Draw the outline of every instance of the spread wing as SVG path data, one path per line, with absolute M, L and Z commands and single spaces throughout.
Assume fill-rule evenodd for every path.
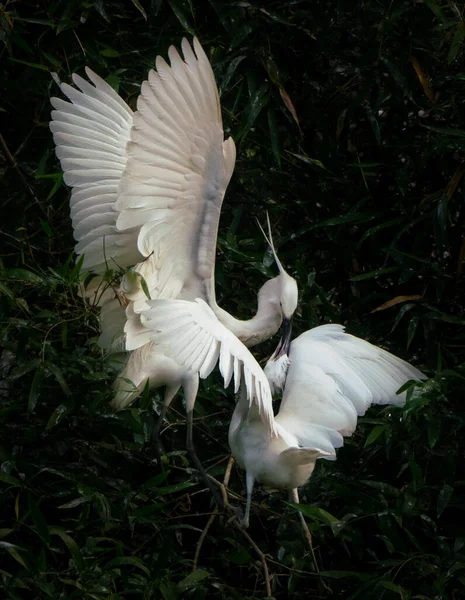
M 417 369 L 408 363 L 384 350 L 344 332 L 344 328 L 339 325 L 323 325 L 306 332 L 291 343 L 290 363 L 281 405 L 277 421 L 283 426 L 297 436 L 304 446 L 308 446 L 309 426 L 319 425 L 327 427 L 345 435 L 351 435 L 357 426 L 357 416 L 362 416 L 371 404 L 404 404 L 406 393 L 396 394 L 400 387 L 411 379 L 425 379 L 424 375 Z
M 141 313 L 142 325 L 146 328 L 149 339 L 163 348 L 163 352 L 178 363 L 199 374 L 201 378 L 207 378 L 219 360 L 219 368 L 226 388 L 233 377 L 235 393 L 239 390 L 242 375 L 245 383 L 249 404 L 256 407 L 270 430 L 274 432 L 274 419 L 270 387 L 263 371 L 248 349 L 225 327 L 221 324 L 209 306 L 201 298 L 194 301 L 176 300 L 148 300 L 149 309 Z
M 87 67 L 86 73 L 92 84 L 73 73 L 73 81 L 78 89 L 66 84 L 61 84 L 61 89 L 70 102 L 57 98 L 50 98 L 54 108 L 50 125 L 56 147 L 56 152 L 64 172 L 64 182 L 72 188 L 70 206 L 77 256 L 84 255 L 83 269 L 102 274 L 109 268 L 126 267 L 140 261 L 142 257 L 137 248 L 137 230 L 129 229 L 123 233 L 117 230 L 116 223 L 118 216 L 116 205 L 118 189 L 127 161 L 126 149 L 133 120 L 133 111 L 108 84 Z
M 120 231 L 139 229 L 138 248 L 143 257 L 151 257 L 141 266 L 151 298 L 200 297 L 213 298 L 213 280 L 217 232 L 222 201 L 234 167 L 235 159 L 235 146 L 232 139 L 224 140 L 219 99 L 213 72 L 207 57 L 196 38 L 192 48 L 185 38 L 182 42 L 184 61 L 173 46 L 169 50 L 170 66 L 159 56 L 156 60 L 156 71 L 150 71 L 148 78 L 142 85 L 128 148 L 128 160 L 121 183 L 116 207 L 119 212 L 117 226 Z
M 61 89 L 71 102 L 54 98 L 51 127 L 67 185 L 72 187 L 71 208 L 77 255 L 84 255 L 84 269 L 102 274 L 109 268 L 136 266 L 135 270 L 142 274 L 151 298 L 202 297 L 214 301 L 214 267 L 218 224 L 223 197 L 234 168 L 235 146 L 232 139 L 224 140 L 218 92 L 210 64 L 198 41 L 194 38 L 193 47 L 184 38 L 182 42 L 183 60 L 174 47 L 169 48 L 170 67 L 161 57 L 157 57 L 156 66 L 142 86 L 135 114 L 111 87 L 88 68 L 86 72 L 92 84 L 73 74 L 73 80 L 78 89 L 64 84 Z M 115 296 L 111 294 L 99 295 L 101 278 L 96 278 L 88 294 L 95 293 L 97 302 L 102 306 L 102 346 L 108 347 L 123 334 L 124 308 L 115 300 L 110 307 L 106 305 Z M 132 318 L 144 305 L 146 295 L 141 283 L 128 285 L 125 277 L 122 288 L 132 303 Z M 129 341 L 128 348 L 138 343 Z

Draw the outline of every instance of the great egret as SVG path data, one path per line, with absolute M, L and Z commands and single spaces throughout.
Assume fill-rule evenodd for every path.
M 420 371 L 401 359 L 361 339 L 345 333 L 343 326 L 330 324 L 316 327 L 304 333 L 290 343 L 291 332 L 289 327 L 264 369 L 273 390 L 283 390 L 279 412 L 274 419 L 275 436 L 270 436 L 269 423 L 254 405 L 250 406 L 246 394 L 241 394 L 233 415 L 229 430 L 229 442 L 232 453 L 239 465 L 246 470 L 247 501 L 244 523 L 248 527 L 253 486 L 256 480 L 274 488 L 287 489 L 292 501 L 299 502 L 297 488 L 304 484 L 312 474 L 317 458 L 336 460 L 336 448 L 343 446 L 343 436 L 350 436 L 355 430 L 358 416 L 362 416 L 371 404 L 404 404 L 406 392 L 396 395 L 397 390 L 410 379 L 425 379 Z
M 234 168 L 235 146 L 232 138 L 224 140 L 218 92 L 210 62 L 196 38 L 192 46 L 182 39 L 183 60 L 174 47 L 169 47 L 170 66 L 158 55 L 155 70 L 151 70 L 142 85 L 135 114 L 107 83 L 88 68 L 86 72 L 91 84 L 74 73 L 73 82 L 79 89 L 63 84 L 60 89 L 71 102 L 52 97 L 53 112 L 50 126 L 67 185 L 71 187 L 71 214 L 78 257 L 83 257 L 82 271 L 97 274 L 84 293 L 102 308 L 100 345 L 106 349 L 131 351 L 116 384 L 113 406 L 117 409 L 125 407 L 138 396 L 148 380 L 150 387 L 166 386 L 162 414 L 182 385 L 185 391 L 188 420 L 188 448 L 195 455 L 192 440 L 192 410 L 198 386 L 198 373 L 172 359 L 152 341 L 148 317 L 140 317 L 150 306 L 148 298 L 195 300 L 202 297 L 224 327 L 217 327 L 215 338 L 222 348 L 221 357 L 227 355 L 238 361 L 238 348 L 228 336 L 230 356 L 224 347 L 225 328 L 246 345 L 252 346 L 272 336 L 284 320 L 291 319 L 297 305 L 297 285 L 277 260 L 279 275 L 265 283 L 258 293 L 258 311 L 249 321 L 238 320 L 216 304 L 214 274 L 217 231 L 223 197 Z M 108 268 L 127 270 L 117 290 L 105 285 L 104 275 Z M 259 406 L 267 406 L 269 391 L 266 387 L 266 398 L 256 397 Z M 212 368 L 213 362 L 201 372 L 201 377 Z M 248 388 L 249 397 L 254 399 L 254 391 Z M 259 381 L 262 376 L 258 373 L 252 380 Z

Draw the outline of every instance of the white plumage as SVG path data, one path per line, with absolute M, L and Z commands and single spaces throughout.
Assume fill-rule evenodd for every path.
M 400 387 L 411 379 L 424 379 L 423 373 L 401 359 L 361 339 L 345 333 L 342 325 L 323 325 L 303 333 L 289 345 L 289 339 L 281 341 L 277 350 L 265 367 L 265 372 L 273 389 L 282 390 L 282 399 L 279 411 L 274 420 L 277 437 L 270 437 L 267 424 L 256 410 L 248 407 L 241 397 L 236 407 L 229 429 L 229 441 L 232 453 L 241 467 L 247 471 L 247 508 L 245 521 L 248 525 L 251 496 L 255 480 L 275 488 L 288 489 L 292 500 L 298 498 L 296 489 L 308 480 L 318 458 L 336 459 L 336 448 L 343 446 L 343 436 L 351 436 L 357 426 L 357 417 L 363 415 L 371 404 L 404 404 L 406 392 L 396 395 Z
M 192 411 L 198 386 L 198 373 L 204 377 L 219 359 L 226 385 L 232 368 L 237 379 L 243 373 L 249 399 L 262 408 L 271 404 L 269 387 L 258 365 L 243 345 L 252 346 L 275 334 L 284 319 L 290 319 L 297 305 L 297 286 L 278 261 L 279 275 L 266 283 L 259 292 L 257 314 L 248 321 L 238 320 L 216 305 L 214 275 L 217 231 L 223 198 L 234 168 L 235 146 L 232 138 L 224 139 L 218 91 L 209 61 L 196 38 L 192 46 L 184 39 L 182 43 L 183 59 L 173 46 L 169 50 L 170 66 L 160 56 L 142 86 L 135 114 L 110 86 L 90 70 L 85 69 L 91 83 L 74 74 L 73 81 L 79 90 L 63 83 L 61 89 L 71 102 L 52 97 L 53 106 L 51 127 L 67 185 L 72 186 L 71 211 L 77 254 L 84 257 L 83 269 L 97 274 L 84 293 L 101 308 L 101 347 L 111 351 L 126 350 L 130 353 L 117 381 L 113 405 L 117 409 L 124 408 L 138 396 L 148 380 L 150 387 L 166 386 L 164 410 L 169 404 L 181 385 L 185 389 L 189 431 L 192 427 Z M 177 317 L 178 304 L 154 306 L 152 299 L 177 299 L 191 301 L 202 298 L 209 306 L 196 303 L 198 325 L 191 337 L 181 336 L 174 351 L 154 341 L 153 323 L 158 322 L 155 310 Z M 202 323 L 210 328 L 202 333 L 212 349 L 207 367 L 192 358 Z M 104 275 L 107 269 L 126 271 L 116 291 L 105 283 Z M 181 343 L 190 344 L 179 353 Z

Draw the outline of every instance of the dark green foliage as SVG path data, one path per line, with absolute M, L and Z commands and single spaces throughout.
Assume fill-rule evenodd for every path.
M 56 81 L 69 82 L 72 71 L 82 74 L 86 63 L 105 77 L 134 108 L 139 88 L 155 58 L 186 35 L 197 34 L 213 63 L 222 96 L 225 129 L 239 146 L 236 170 L 225 200 L 218 247 L 217 288 L 220 304 L 243 319 L 255 312 L 255 291 L 275 269 L 254 220 L 270 213 L 282 262 L 298 277 L 302 304 L 294 327 L 297 332 L 327 321 L 347 323 L 349 330 L 412 361 L 434 376 L 405 408 L 370 410 L 333 465 L 321 460 L 310 483 L 301 493 L 326 588 L 315 574 L 294 511 L 282 494 L 257 489 L 249 534 L 267 556 L 274 598 L 297 598 L 334 598 L 456 600 L 465 597 L 464 457 L 464 279 L 465 67 L 463 6 L 450 0 L 345 2 L 341 0 L 243 2 L 178 0 L 54 0 L 43 2 L 6 2 L 0 6 L 1 87 L 0 100 L 1 166 L 0 365 L 0 596 L 7 599 L 86 598 L 99 599 L 264 598 L 263 570 L 251 545 L 221 517 L 217 517 L 204 540 L 197 571 L 191 574 L 196 544 L 213 508 L 208 493 L 197 483 L 184 453 L 184 411 L 175 405 L 163 434 L 168 473 L 159 475 L 150 441 L 160 394 L 146 392 L 133 408 L 116 415 L 108 407 L 114 373 L 97 348 L 98 324 L 95 312 L 78 297 L 79 266 L 74 263 L 68 199 L 48 128 L 51 95 L 60 95 Z M 221 480 L 228 454 L 227 428 L 234 401 L 214 377 L 202 384 L 197 404 L 197 443 L 200 456 Z M 243 473 L 232 471 L 232 503 L 241 503 Z M 264 357 L 275 341 L 259 351 Z

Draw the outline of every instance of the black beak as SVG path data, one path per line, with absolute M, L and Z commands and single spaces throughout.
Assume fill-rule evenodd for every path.
M 279 358 L 284 355 L 288 355 L 291 341 L 292 331 L 292 320 L 285 317 L 282 324 L 282 335 L 279 343 L 274 353 L 272 358 L 275 360 Z

